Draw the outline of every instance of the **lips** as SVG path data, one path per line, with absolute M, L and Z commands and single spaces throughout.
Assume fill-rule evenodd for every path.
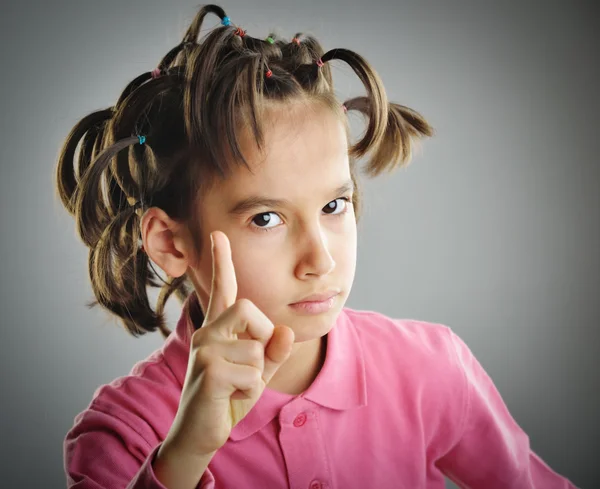
M 307 302 L 320 302 L 325 301 L 339 294 L 339 290 L 331 290 L 321 293 L 317 293 L 309 295 L 298 301 L 292 304 L 297 304 Z

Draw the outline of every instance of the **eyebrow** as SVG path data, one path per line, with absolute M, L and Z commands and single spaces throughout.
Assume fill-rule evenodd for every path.
M 291 206 L 291 202 L 286 199 L 275 199 L 256 195 L 247 197 L 233 205 L 229 213 L 232 215 L 243 215 L 259 207 L 276 208 Z M 349 180 L 334 190 L 331 194 L 340 195 L 354 190 L 354 184 L 352 180 Z

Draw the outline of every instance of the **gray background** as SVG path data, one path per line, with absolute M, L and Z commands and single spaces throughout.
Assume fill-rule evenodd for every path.
M 515 419 L 530 436 L 531 446 L 552 468 L 583 488 L 600 487 L 600 438 L 597 424 L 600 405 L 598 365 L 600 313 L 600 163 L 597 155 L 598 115 L 598 3 L 580 1 L 546 2 L 382 2 L 230 0 L 222 4 L 233 20 L 259 38 L 273 28 L 290 38 L 296 30 L 313 32 L 326 48 L 352 48 L 366 57 L 380 73 L 391 99 L 420 111 L 436 127 L 437 137 L 425 141 L 408 169 L 365 183 L 366 210 L 360 229 L 357 275 L 348 306 L 447 324 L 467 342 L 496 384 Z M 54 197 L 53 174 L 59 147 L 73 125 L 87 113 L 113 104 L 128 81 L 153 66 L 178 41 L 197 10 L 195 2 L 142 1 L 23 2 L 3 5 L 0 19 L 2 100 L 0 157 L 2 400 L 2 487 L 65 487 L 61 443 L 76 414 L 85 408 L 98 386 L 128 372 L 132 365 L 162 345 L 158 334 L 134 340 L 100 310 L 88 311 L 83 304 L 92 297 L 87 275 L 87 249 L 76 239 L 73 222 Z M 363 94 L 358 81 L 342 62 L 333 62 L 339 97 Z M 180 308 L 175 300 L 168 308 L 170 320 L 176 321 Z M 217 18 L 209 18 L 206 27 L 218 25 Z

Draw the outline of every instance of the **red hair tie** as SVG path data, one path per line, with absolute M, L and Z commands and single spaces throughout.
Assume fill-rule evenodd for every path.
M 246 33 L 246 31 L 245 31 L 239 27 L 238 27 L 235 32 L 235 34 L 241 36 L 239 37 L 244 37 L 244 36 Z
M 296 37 L 292 39 L 292 42 L 296 43 L 299 47 L 300 46 L 300 42 L 298 38 L 296 38 Z
M 269 69 L 266 73 L 266 77 L 269 78 L 272 76 L 272 71 Z

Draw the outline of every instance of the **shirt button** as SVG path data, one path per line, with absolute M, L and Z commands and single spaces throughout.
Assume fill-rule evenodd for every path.
M 298 415 L 293 422 L 293 425 L 296 427 L 300 427 L 304 425 L 306 421 L 307 417 L 305 413 L 302 413 Z M 312 487 L 311 485 L 311 489 L 313 489 Z
M 318 480 L 313 480 L 315 481 L 312 481 L 309 487 L 311 488 L 309 489 L 322 489 L 323 486 L 322 485 Z

